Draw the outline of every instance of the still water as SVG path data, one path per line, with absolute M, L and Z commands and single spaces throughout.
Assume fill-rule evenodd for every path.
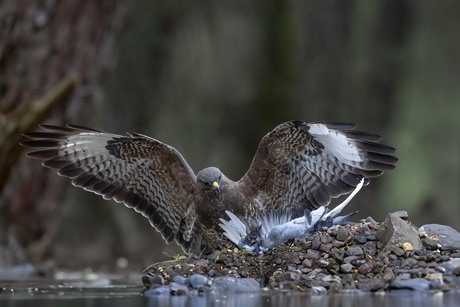
M 439 292 L 435 293 L 410 291 L 391 291 L 384 294 L 376 294 L 357 292 L 347 292 L 330 295 L 314 295 L 295 293 L 273 293 L 267 292 L 224 295 L 201 295 L 144 297 L 140 294 L 142 289 L 141 285 L 131 284 L 107 285 L 103 286 L 79 284 L 74 281 L 70 283 L 62 282 L 58 284 L 41 284 L 38 288 L 34 282 L 14 282 L 0 281 L 0 307 L 45 306 L 61 306 L 65 307 L 80 306 L 153 306 L 190 307 L 221 306 L 280 306 L 284 307 L 317 306 L 321 307 L 332 306 L 352 307 L 357 306 L 415 306 L 419 307 L 430 306 L 460 306 L 460 291 L 455 291 L 443 293 Z

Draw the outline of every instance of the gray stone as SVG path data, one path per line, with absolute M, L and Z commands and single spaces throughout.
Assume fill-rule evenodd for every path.
M 346 273 L 350 273 L 352 271 L 353 267 L 350 263 L 344 263 L 346 264 L 342 264 L 340 267 L 341 272 Z
M 199 274 L 193 274 L 188 277 L 187 280 L 188 283 L 191 288 L 199 289 L 202 288 L 208 284 L 208 279 L 206 276 Z
M 397 212 L 393 212 L 392 214 L 397 217 L 401 219 L 406 220 L 408 219 L 408 215 L 407 211 L 395 211 Z
M 354 241 L 358 243 L 363 244 L 367 242 L 367 239 L 365 235 L 357 235 L 354 237 Z
M 306 257 L 310 259 L 315 260 L 320 258 L 320 254 L 319 252 L 315 250 L 309 249 L 308 251 L 307 249 Z
M 391 287 L 393 288 L 400 289 L 408 289 L 418 291 L 424 291 L 429 290 L 430 285 L 429 281 L 423 278 L 415 278 L 411 279 L 401 279 L 395 280 L 391 283 Z
M 169 285 L 161 285 L 163 286 L 155 287 L 151 288 L 142 293 L 144 294 L 143 295 L 147 297 L 152 296 L 158 296 L 165 295 L 169 296 L 171 294 L 171 290 Z
M 365 222 L 367 222 L 368 223 L 370 228 L 376 229 L 378 228 L 378 224 L 377 223 L 372 217 L 368 216 L 365 220 Z
M 447 272 L 451 272 L 451 273 L 456 275 L 460 275 L 460 258 L 455 258 L 443 263 L 441 265 L 446 271 Z
M 350 256 L 356 256 L 363 255 L 364 253 L 362 248 L 358 246 L 351 246 L 346 250 L 346 254 Z
M 337 231 L 336 238 L 339 241 L 345 242 L 347 240 L 348 236 L 349 235 L 347 229 L 346 231 L 345 227 L 339 227 Z
M 183 284 L 178 283 L 174 282 L 171 282 L 170 285 L 170 293 L 173 295 L 184 295 L 188 293 L 188 287 Z
M 184 285 L 187 283 L 187 278 L 184 277 L 180 275 L 177 275 L 171 278 L 172 282 L 173 282 Z
M 281 274 L 277 276 L 276 277 L 277 281 L 281 282 L 282 281 L 292 281 L 299 280 L 300 278 L 300 277 L 297 273 L 293 272 L 286 272 Z
M 417 264 L 417 260 L 413 258 L 407 258 L 402 260 L 401 267 L 412 267 Z
M 397 256 L 399 256 L 399 257 L 404 255 L 405 253 L 405 252 L 402 248 L 398 247 L 395 247 L 391 249 L 391 252 Z
M 377 231 L 376 236 L 381 243 L 381 252 L 385 252 L 389 250 L 398 244 L 409 242 L 414 250 L 418 250 L 423 249 L 423 245 L 419 237 L 418 231 L 408 224 L 407 222 L 400 218 L 398 214 L 394 213 L 389 213 L 384 222 L 380 226 Z
M 248 292 L 260 292 L 260 285 L 255 279 L 251 278 L 239 278 L 224 276 L 214 278 L 211 288 L 212 291 L 221 292 L 233 292 L 237 293 Z
M 426 224 L 419 228 L 420 232 L 425 233 L 433 240 L 438 242 L 443 250 L 456 250 L 460 249 L 460 233 L 456 230 L 451 227 L 446 225 L 434 224 Z

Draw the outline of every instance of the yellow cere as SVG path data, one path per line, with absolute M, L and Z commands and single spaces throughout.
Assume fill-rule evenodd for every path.
M 216 182 L 213 182 L 212 185 L 214 188 L 218 188 L 219 186 L 220 185 Z

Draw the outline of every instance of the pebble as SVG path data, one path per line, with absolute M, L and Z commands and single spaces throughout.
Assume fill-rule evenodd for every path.
M 311 249 L 307 250 L 307 252 L 306 257 L 313 260 L 316 260 L 320 258 L 320 253 L 318 251 Z
M 351 246 L 345 251 L 346 255 L 353 256 L 363 255 L 364 254 L 363 249 L 359 246 Z
M 418 291 L 422 291 L 429 290 L 430 285 L 429 281 L 423 278 L 414 278 L 412 279 L 398 279 L 394 281 L 391 283 L 391 287 L 397 289 L 409 289 Z
M 206 286 L 208 282 L 208 278 L 206 276 L 199 274 L 192 274 L 194 275 L 189 276 L 187 280 L 188 284 L 191 288 L 197 289 L 201 289 L 202 287 Z
M 349 235 L 349 234 L 345 227 L 339 227 L 337 231 L 336 238 L 339 241 L 345 242 L 347 239 Z
M 367 242 L 367 239 L 365 235 L 357 235 L 354 237 L 354 241 L 358 243 L 363 244 Z
M 375 234 L 383 231 L 394 232 L 392 228 L 384 229 L 377 223 L 372 227 L 370 220 L 360 224 L 340 226 L 315 233 L 314 237 L 295 241 L 285 245 L 281 245 L 261 255 L 249 253 L 240 253 L 237 248 L 220 250 L 218 262 L 214 257 L 195 260 L 189 259 L 161 263 L 152 265 L 142 280 L 147 289 L 143 295 L 184 295 L 195 292 L 216 292 L 259 291 L 261 286 L 265 289 L 281 289 L 291 291 L 306 291 L 315 294 L 342 291 L 382 291 L 388 289 L 407 289 L 416 291 L 460 289 L 460 252 L 427 247 L 423 244 L 419 250 L 414 242 L 408 242 L 405 238 L 387 245 L 382 244 L 381 238 L 388 234 Z M 391 225 L 396 224 L 404 229 L 406 222 L 393 216 Z M 410 244 L 410 248 L 401 248 Z M 392 239 L 397 238 L 391 234 Z
M 352 271 L 353 267 L 350 263 L 345 263 L 340 266 L 340 270 L 344 273 L 350 273 Z

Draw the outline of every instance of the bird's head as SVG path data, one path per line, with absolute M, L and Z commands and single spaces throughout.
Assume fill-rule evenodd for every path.
M 220 192 L 222 178 L 223 178 L 222 172 L 217 168 L 215 167 L 207 167 L 199 172 L 197 175 L 197 181 L 203 188 L 205 190 L 216 192 Z

